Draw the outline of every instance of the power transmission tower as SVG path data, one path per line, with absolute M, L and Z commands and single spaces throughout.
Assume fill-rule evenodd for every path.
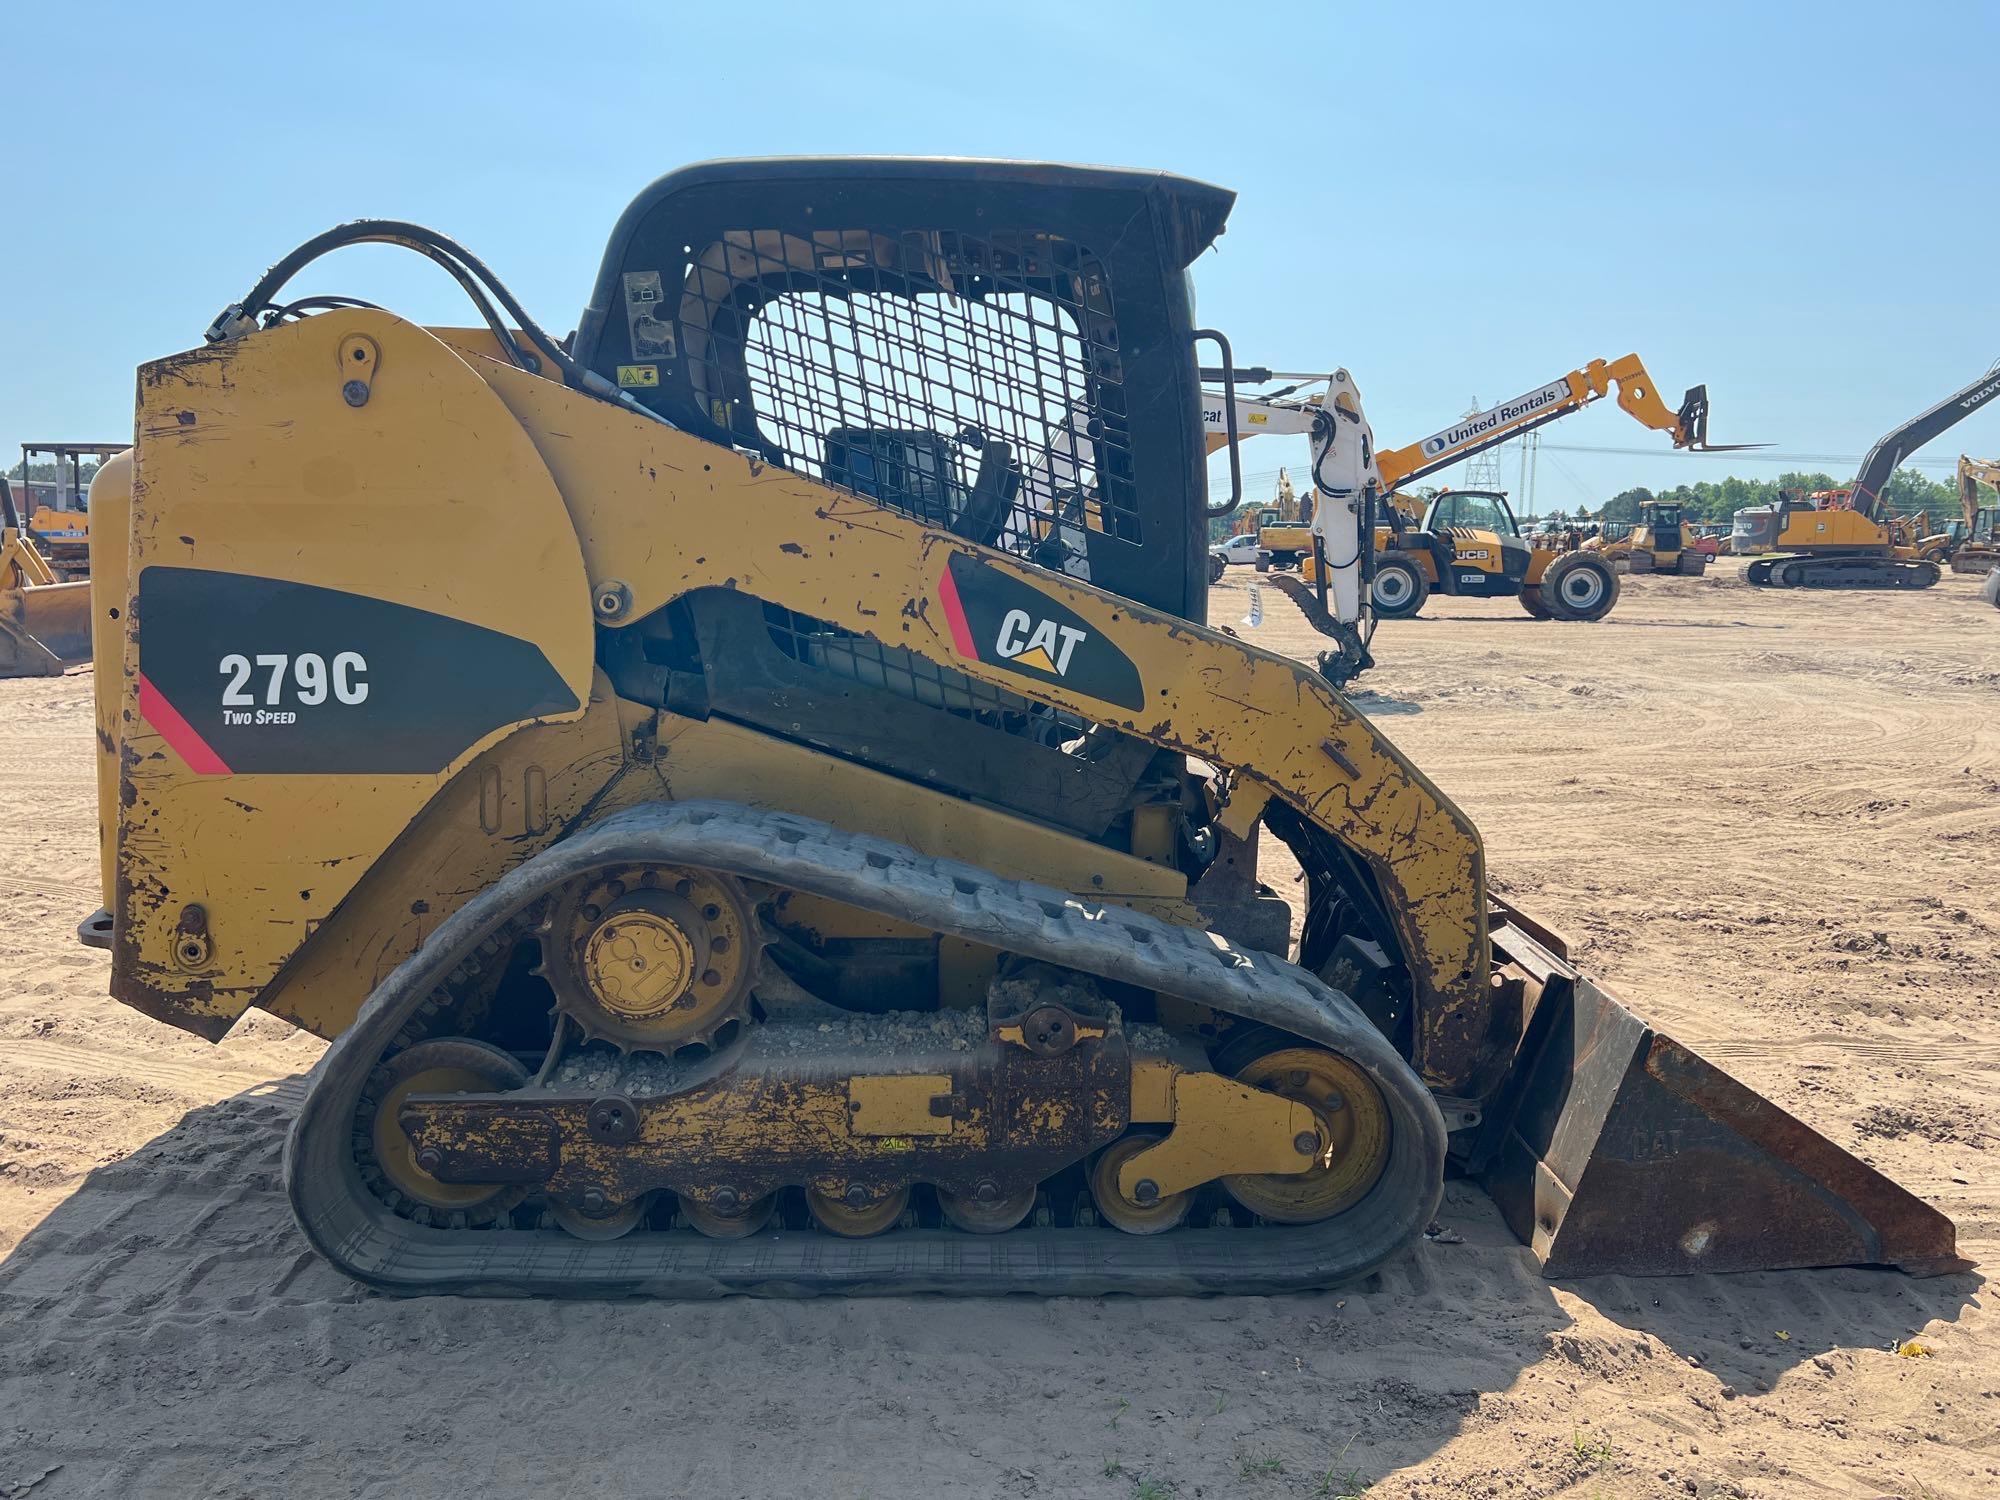
M 1463 489 L 1496 491 L 1502 489 L 1501 458 L 1509 444 L 1501 444 L 1470 456 L 1465 462 Z M 1476 404 L 1465 415 L 1469 417 L 1480 415 L 1482 409 Z
M 1540 436 L 1539 431 L 1531 431 L 1522 435 L 1518 442 L 1520 450 L 1520 482 L 1516 496 L 1518 513 L 1527 516 L 1535 515 L 1535 486 Z

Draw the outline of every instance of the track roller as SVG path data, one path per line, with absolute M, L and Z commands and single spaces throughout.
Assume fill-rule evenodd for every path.
M 765 1195 L 744 1204 L 733 1191 L 723 1189 L 712 1195 L 706 1205 L 690 1196 L 680 1198 L 679 1213 L 688 1225 L 707 1237 L 726 1240 L 747 1238 L 760 1232 L 772 1218 L 776 1207 L 776 1195 Z
M 1127 1198 L 1118 1187 L 1119 1168 L 1132 1157 L 1156 1144 L 1155 1136 L 1137 1133 L 1125 1136 L 1100 1152 L 1091 1166 L 1089 1183 L 1092 1200 L 1100 1217 L 1111 1226 L 1133 1235 L 1152 1235 L 1176 1228 L 1184 1221 L 1195 1197 L 1192 1190 L 1163 1195 L 1147 1180 L 1141 1180 L 1132 1198 Z
M 597 1214 L 559 1204 L 552 1206 L 552 1214 L 559 1227 L 580 1239 L 599 1242 L 619 1239 L 637 1227 L 645 1217 L 646 1201 L 641 1197 Z
M 911 1191 L 907 1185 L 885 1193 L 875 1193 L 861 1184 L 851 1184 L 840 1197 L 815 1189 L 807 1189 L 806 1200 L 815 1222 L 831 1233 L 848 1238 L 868 1238 L 892 1228 L 900 1221 L 908 1206 Z
M 1003 1233 L 1019 1226 L 1035 1207 L 1037 1192 L 1033 1187 L 1010 1194 L 1002 1193 L 996 1184 L 983 1182 L 969 1195 L 959 1195 L 940 1189 L 937 1196 L 946 1221 L 958 1229 L 971 1233 L 988 1234 Z

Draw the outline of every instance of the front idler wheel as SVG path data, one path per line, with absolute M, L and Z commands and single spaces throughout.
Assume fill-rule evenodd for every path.
M 475 1225 L 491 1222 L 526 1198 L 528 1187 L 515 1184 L 450 1183 L 438 1179 L 426 1168 L 442 1162 L 427 1160 L 434 1149 L 418 1152 L 398 1119 L 405 1102 L 413 1095 L 509 1092 L 527 1085 L 528 1072 L 513 1056 L 488 1043 L 460 1036 L 420 1042 L 389 1058 L 377 1070 L 364 1103 L 373 1161 L 384 1185 L 402 1198 L 399 1209 L 416 1208 L 434 1222 Z
M 1223 1186 L 1237 1203 L 1260 1218 L 1275 1224 L 1313 1224 L 1350 1209 L 1373 1189 L 1388 1163 L 1391 1142 L 1387 1108 L 1377 1087 L 1358 1066 L 1334 1052 L 1300 1045 L 1267 1052 L 1236 1072 L 1236 1080 L 1306 1105 L 1314 1117 L 1316 1139 L 1297 1143 L 1313 1157 L 1313 1165 L 1302 1174 L 1239 1174 L 1222 1177 Z

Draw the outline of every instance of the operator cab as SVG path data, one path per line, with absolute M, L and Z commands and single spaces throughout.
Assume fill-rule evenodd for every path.
M 1444 592 L 1471 597 L 1509 597 L 1518 594 L 1529 567 L 1533 548 L 1520 535 L 1518 524 L 1502 491 L 1444 490 L 1428 506 L 1422 529 L 1433 553 L 1437 574 Z
M 1679 503 L 1655 502 L 1642 503 L 1639 514 L 1639 525 L 1658 533 L 1664 531 L 1679 535 L 1683 521 L 1683 508 Z
M 615 228 L 571 351 L 576 361 L 676 428 L 776 468 L 1169 614 L 1200 622 L 1207 606 L 1209 509 L 1188 265 L 1221 233 L 1233 193 L 1158 172 L 952 159 L 793 158 L 705 163 L 664 176 L 637 197 Z M 733 588 L 702 590 L 601 639 L 601 661 L 621 694 L 697 717 L 716 715 L 1094 839 L 1121 838 L 1136 809 L 1180 796 L 1179 758 L 934 663 L 896 642 L 856 633 L 762 599 L 750 578 Z

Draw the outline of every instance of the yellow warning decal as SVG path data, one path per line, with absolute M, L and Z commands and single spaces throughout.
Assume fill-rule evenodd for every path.
M 622 388 L 653 388 L 659 386 L 659 374 L 657 365 L 644 364 L 642 365 L 620 365 L 617 369 L 618 385 Z

